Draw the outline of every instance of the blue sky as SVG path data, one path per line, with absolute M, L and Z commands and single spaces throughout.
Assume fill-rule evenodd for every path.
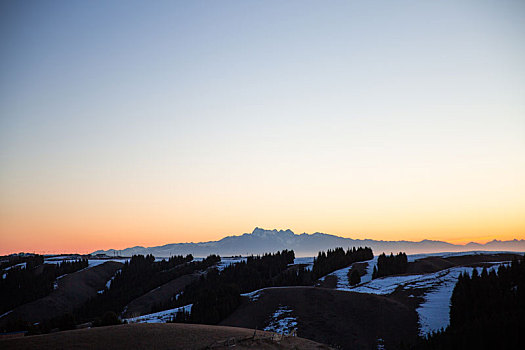
M 45 237 L 62 232 L 61 240 L 96 245 L 204 240 L 252 230 L 254 226 L 334 233 L 353 237 L 457 240 L 524 237 L 525 223 L 520 214 L 525 208 L 525 4 L 520 1 L 201 1 L 190 2 L 100 1 L 3 1 L 0 6 L 0 213 L 2 236 L 19 236 L 1 244 L 14 248 L 37 235 Z

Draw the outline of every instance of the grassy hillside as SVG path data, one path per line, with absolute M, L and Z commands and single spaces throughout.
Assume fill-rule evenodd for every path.
M 150 313 L 156 305 L 168 303 L 174 295 L 183 291 L 186 286 L 199 279 L 202 274 L 198 272 L 192 274 L 184 275 L 156 288 L 133 300 L 125 308 L 124 317 L 134 317 Z
M 281 306 L 285 306 L 290 309 L 297 322 L 298 336 L 347 349 L 377 349 L 378 339 L 383 339 L 386 345 L 395 344 L 400 341 L 415 338 L 417 334 L 417 315 L 414 310 L 401 303 L 382 296 L 367 294 L 347 292 L 314 287 L 290 287 L 286 288 L 271 288 L 263 290 L 253 301 L 246 297 L 241 306 L 231 315 L 223 321 L 221 325 L 263 329 L 267 324 L 273 313 Z
M 90 329 L 77 330 L 6 340 L 0 340 L 0 348 L 7 350 L 41 349 L 72 350 L 102 349 L 111 350 L 145 349 L 168 350 L 177 350 L 204 349 L 211 345 L 215 349 L 227 349 L 229 346 L 220 346 L 226 341 L 235 339 L 235 349 L 302 349 L 306 350 L 323 349 L 330 349 L 329 347 L 312 341 L 295 337 L 288 337 L 279 342 L 268 339 L 269 333 L 259 331 L 253 340 L 254 330 L 241 328 L 231 327 L 184 324 L 132 324 L 118 326 L 102 327 Z

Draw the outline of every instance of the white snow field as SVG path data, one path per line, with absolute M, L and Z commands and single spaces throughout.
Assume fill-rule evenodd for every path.
M 323 280 L 328 276 L 332 275 L 336 276 L 338 280 L 336 289 L 341 290 L 386 295 L 391 293 L 396 289 L 398 285 L 406 283 L 418 278 L 424 275 L 413 275 L 393 276 L 372 280 L 373 269 L 377 262 L 378 256 L 376 256 L 372 259 L 367 261 L 366 274 L 361 277 L 361 283 L 356 286 L 350 286 L 347 274 L 351 267 L 347 267 L 333 272 L 319 279 Z M 487 251 L 478 251 L 474 252 L 440 253 L 408 255 L 407 258 L 409 262 L 432 256 L 437 257 L 444 257 L 483 254 L 510 253 L 516 253 L 503 251 L 499 252 Z M 491 263 L 486 266 L 490 266 L 493 264 Z M 494 263 L 498 265 L 502 263 Z
M 244 262 L 248 259 L 245 257 L 238 257 L 233 258 L 229 257 L 221 257 L 221 261 L 216 266 L 219 271 L 221 271 L 225 269 L 227 267 L 233 264 L 239 263 L 242 262 Z
M 88 262 L 88 268 L 89 268 L 100 265 L 106 262 L 112 261 L 124 263 L 130 260 L 130 258 L 126 258 L 124 259 L 89 259 Z
M 268 324 L 264 329 L 266 331 L 270 331 L 283 334 L 289 334 L 293 332 L 293 330 L 297 328 L 297 320 L 292 314 L 293 311 L 286 306 L 279 305 L 277 309 L 273 314 Z
M 327 276 L 334 275 L 338 278 L 337 289 L 343 290 L 346 288 L 352 288 L 349 283 L 347 274 L 351 267 L 351 266 L 338 270 L 337 270 L 319 279 L 324 280 Z M 373 269 L 377 262 L 378 256 L 375 256 L 372 260 L 363 261 L 368 263 L 365 275 L 361 276 L 361 284 L 368 282 L 372 280 Z
M 177 312 L 182 311 L 190 312 L 193 304 L 189 304 L 189 305 L 162 311 L 141 316 L 137 317 L 129 318 L 125 319 L 129 323 L 165 323 L 169 321 L 176 316 Z
M 333 272 L 328 275 L 333 275 L 338 278 L 337 285 L 335 289 L 339 290 L 380 295 L 387 295 L 392 293 L 399 287 L 406 290 L 417 289 L 422 289 L 426 291 L 422 296 L 424 300 L 416 310 L 418 312 L 420 327 L 420 334 L 424 335 L 448 326 L 449 320 L 450 299 L 452 294 L 453 289 L 458 279 L 459 275 L 465 272 L 471 275 L 474 268 L 466 267 L 455 267 L 428 274 L 423 274 L 392 276 L 385 277 L 372 280 L 373 267 L 377 264 L 377 256 L 372 260 L 368 260 L 367 272 L 361 279 L 361 283 L 355 286 L 350 286 L 347 276 L 350 266 Z M 483 254 L 509 253 L 507 252 L 479 251 L 475 252 L 440 253 L 424 254 L 417 254 L 407 256 L 409 262 L 431 256 L 440 256 L 444 257 Z M 509 262 L 484 263 L 489 269 L 494 269 L 501 265 Z M 481 268 L 478 268 L 478 272 L 481 272 Z
M 241 296 L 245 296 L 249 298 L 251 302 L 252 301 L 256 301 L 258 300 L 260 296 L 260 292 L 266 288 L 262 288 L 264 289 L 257 290 L 252 292 L 241 294 Z
M 366 270 L 366 274 L 362 276 L 361 277 L 361 283 L 365 283 L 371 281 L 372 279 L 373 269 L 374 267 L 377 263 L 378 256 L 374 256 L 374 258 L 370 260 L 367 261 L 368 263 Z
M 118 269 L 115 273 L 106 283 L 106 288 L 109 289 L 111 285 L 112 280 L 113 281 L 117 274 L 118 273 L 122 270 L 120 269 Z
M 419 317 L 420 331 L 420 335 L 424 336 L 429 333 L 445 328 L 449 325 L 449 321 L 450 301 L 454 287 L 461 273 L 467 273 L 471 276 L 474 268 L 466 267 L 456 267 L 450 269 L 434 273 L 436 280 L 432 281 L 422 279 L 420 282 L 423 286 L 432 284 L 430 289 L 424 296 L 425 301 L 416 309 Z M 489 271 L 497 268 L 504 263 L 493 263 L 489 266 L 487 265 Z M 479 274 L 482 268 L 477 268 Z
M 58 264 L 64 262 L 74 262 L 81 259 L 79 256 L 54 256 L 52 257 L 44 257 L 44 263 L 49 264 Z
M 279 288 L 287 289 L 295 287 L 293 286 L 276 286 L 274 287 L 267 287 L 257 290 L 247 293 L 239 294 L 242 296 L 248 297 L 250 300 L 251 301 L 255 301 L 259 299 L 261 292 L 262 292 L 268 289 L 281 289 Z
M 45 260 L 44 263 L 47 264 L 53 264 L 57 265 L 63 262 L 74 262 L 80 259 L 64 259 L 62 260 Z
M 319 279 L 324 280 L 328 276 L 332 275 L 337 277 L 337 284 L 336 289 L 341 290 L 346 290 L 352 288 L 349 283 L 348 277 L 348 273 L 352 267 L 350 266 L 337 270 Z M 377 262 L 377 256 L 372 259 L 364 262 L 368 262 L 366 269 L 366 274 L 361 277 L 361 283 L 370 282 L 372 279 L 373 268 Z
M 468 267 L 454 267 L 433 273 L 384 277 L 372 280 L 372 273 L 378 257 L 376 255 L 373 259 L 369 260 L 365 275 L 361 277 L 361 283 L 353 287 L 349 285 L 347 274 L 351 267 L 347 267 L 328 274 L 338 276 L 337 290 L 384 295 L 392 294 L 399 287 L 406 290 L 424 289 L 423 301 L 416 310 L 419 316 L 420 334 L 424 335 L 446 327 L 449 322 L 449 305 L 452 292 L 459 275 L 465 272 L 471 274 L 474 268 Z M 281 333 L 288 333 L 297 328 L 297 319 L 292 315 L 293 311 L 289 307 L 280 305 L 272 316 L 265 330 Z M 132 318 L 126 319 L 130 323 L 162 323 L 171 320 L 180 309 L 191 312 L 192 304 L 186 306 Z M 431 256 L 441 256 L 445 257 L 478 254 L 484 254 L 507 253 L 508 252 L 462 252 L 458 253 L 441 253 L 408 255 L 408 262 Z M 221 270 L 230 265 L 247 259 L 245 258 L 222 258 L 221 262 L 216 266 Z M 256 301 L 264 290 L 272 288 L 290 288 L 288 287 L 268 287 L 240 295 L 249 297 L 251 301 Z M 304 264 L 313 265 L 313 257 L 295 258 L 294 264 Z M 490 269 L 495 269 L 499 266 L 508 262 L 484 263 Z M 480 267 L 477 272 L 482 272 Z
M 88 259 L 88 268 L 91 267 L 97 266 L 109 261 L 114 261 L 124 263 L 130 260 L 130 258 L 111 258 L 107 259 Z M 52 258 L 48 258 L 44 259 L 44 263 L 49 264 L 58 264 L 64 262 L 73 262 L 81 259 L 79 258 L 65 257 L 56 257 Z
M 4 313 L 5 314 L 0 315 L 0 319 L 4 317 L 5 316 L 6 316 L 12 312 L 14 310 L 10 310 Z
M 11 270 L 9 269 L 18 268 L 26 268 L 26 262 L 22 262 L 24 263 L 20 263 L 9 267 L 4 269 L 4 272 Z
M 300 258 L 295 258 L 293 264 L 289 264 L 292 265 L 303 264 L 307 265 L 305 267 L 306 270 L 312 270 L 313 267 L 314 257 L 298 257 Z

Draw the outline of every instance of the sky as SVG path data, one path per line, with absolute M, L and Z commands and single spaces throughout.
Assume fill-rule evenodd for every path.
M 525 2 L 504 0 L 378 1 L 5 1 L 0 2 L 0 254 L 19 252 L 90 252 L 101 249 L 207 241 L 252 231 L 255 226 L 312 233 L 323 232 L 348 237 L 387 240 L 441 240 L 454 243 L 525 238 Z

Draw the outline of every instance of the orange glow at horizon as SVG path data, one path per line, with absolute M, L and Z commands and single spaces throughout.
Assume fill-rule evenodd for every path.
M 142 212 L 122 213 L 113 212 L 102 215 L 95 213 L 88 215 L 71 215 L 63 218 L 52 216 L 48 211 L 27 221 L 25 216 L 17 218 L 1 216 L 0 255 L 21 252 L 52 253 L 89 253 L 101 249 L 122 249 L 135 246 L 157 246 L 173 243 L 215 241 L 229 235 L 239 235 L 252 231 L 255 226 L 271 229 L 291 229 L 295 234 L 321 232 L 356 239 L 393 240 L 420 241 L 426 239 L 443 241 L 455 244 L 465 244 L 470 242 L 485 243 L 495 239 L 500 240 L 525 239 L 525 226 L 518 213 L 507 213 L 505 220 L 475 217 L 469 219 L 449 218 L 449 222 L 441 221 L 439 216 L 434 219 L 406 221 L 407 217 L 391 217 L 385 214 L 377 214 L 364 217 L 360 215 L 350 215 L 342 218 L 335 215 L 324 219 L 308 217 L 307 213 L 289 215 L 293 220 L 302 222 L 302 225 L 282 225 L 283 215 L 269 215 L 266 221 L 257 215 L 240 214 L 244 217 L 235 221 L 209 211 L 204 214 L 207 220 L 199 220 L 199 216 L 188 212 L 175 215 Z M 384 218 L 375 222 L 372 218 L 376 216 Z
M 425 239 L 461 244 L 472 242 L 484 243 L 494 239 L 502 240 L 525 239 L 525 197 L 520 192 L 518 174 L 508 173 L 499 181 L 493 180 L 495 174 L 488 171 L 476 173 L 475 177 L 465 172 L 439 169 L 439 182 L 425 175 L 427 170 L 412 169 L 411 173 L 405 172 L 390 172 L 388 177 L 378 175 L 376 168 L 365 170 L 358 174 L 349 173 L 347 178 L 335 168 L 330 171 L 329 182 L 325 182 L 322 172 L 310 170 L 308 177 L 297 178 L 290 169 L 283 168 L 288 171 L 278 175 L 255 173 L 249 177 L 240 176 L 231 180 L 228 176 L 211 178 L 206 174 L 200 173 L 194 178 L 168 185 L 168 178 L 151 181 L 147 185 L 132 178 L 120 181 L 113 180 L 113 186 L 91 180 L 83 187 L 76 186 L 76 181 L 63 176 L 57 179 L 46 179 L 52 186 L 44 186 L 37 181 L 29 182 L 24 186 L 4 186 L 0 200 L 0 254 L 16 253 L 21 251 L 55 253 L 87 253 L 101 249 L 122 249 L 134 246 L 157 246 L 171 243 L 208 241 L 252 231 L 255 226 L 271 229 L 292 229 L 296 234 L 320 232 L 358 239 L 421 241 Z
M 36 231 L 16 231 L 17 237 L 32 237 L 29 241 L 25 239 L 20 243 L 20 239 L 2 238 L 1 242 L 0 255 L 4 255 L 22 252 L 32 252 L 44 254 L 55 254 L 72 253 L 87 254 L 97 250 L 118 249 L 123 249 L 135 246 L 153 247 L 173 243 L 202 242 L 219 240 L 228 235 L 240 235 L 250 231 L 254 228 L 228 232 L 220 236 L 211 231 L 203 233 L 198 240 L 193 238 L 197 236 L 193 232 L 169 233 L 158 234 L 153 240 L 145 238 L 151 234 L 151 230 L 134 230 L 112 231 L 115 237 L 109 238 L 109 234 L 99 234 L 106 231 L 99 229 L 92 231 L 88 229 L 76 230 L 74 235 L 58 230 L 40 230 L 37 238 L 32 234 Z M 493 240 L 502 240 L 525 239 L 525 235 L 516 235 L 509 233 L 502 235 L 487 235 L 479 236 L 471 235 L 458 238 L 447 239 L 445 235 L 428 235 L 423 237 L 413 236 L 406 237 L 399 240 L 420 241 L 424 239 L 437 240 L 460 245 L 474 242 L 483 244 Z M 385 236 L 357 234 L 335 234 L 339 236 L 354 239 L 393 240 L 400 235 L 389 235 Z M 330 234 L 334 232 L 315 230 L 306 233 L 322 232 Z M 304 231 L 296 231 L 292 229 L 297 234 Z M 75 239 L 78 235 L 82 239 Z

